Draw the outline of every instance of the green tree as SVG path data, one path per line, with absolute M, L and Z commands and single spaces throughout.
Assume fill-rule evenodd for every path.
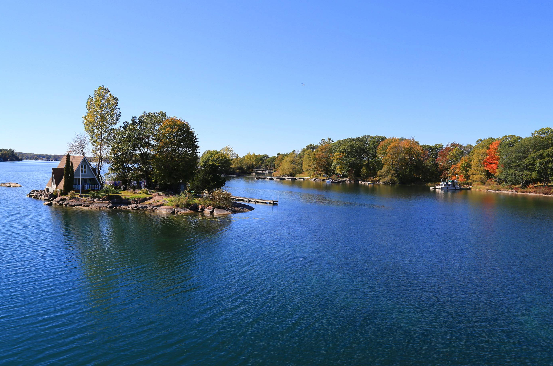
M 112 131 L 119 121 L 120 117 L 120 110 L 118 106 L 118 98 L 112 95 L 108 88 L 102 85 L 94 91 L 94 96 L 89 96 L 86 105 L 87 112 L 83 118 L 84 128 L 89 137 L 92 147 L 92 153 L 96 160 L 96 169 L 100 178 L 101 169 L 104 163 L 104 159 L 108 155 L 112 137 Z
M 391 137 L 381 141 L 377 148 L 377 158 L 379 159 L 381 168 L 377 174 L 377 178 L 384 183 L 392 184 L 399 183 L 392 165 L 385 165 L 385 160 L 390 164 L 390 159 L 386 160 L 388 153 L 388 148 L 392 145 L 405 140 L 404 138 Z
M 317 146 L 313 144 L 309 144 L 303 148 L 297 156 L 298 164 L 301 165 L 301 173 L 304 175 L 312 176 L 314 172 L 314 151 L 316 150 Z
M 332 170 L 341 175 L 347 175 L 350 179 L 354 179 L 360 175 L 364 162 L 363 156 L 364 152 L 364 142 L 359 138 L 347 138 L 345 139 L 336 141 L 333 146 L 332 166 Z
M 249 152 L 241 158 L 241 166 L 242 170 L 246 173 L 251 173 L 252 171 L 260 166 L 262 162 L 261 155 L 259 155 L 252 153 Z
M 224 152 L 213 150 L 207 150 L 202 155 L 199 163 L 199 167 L 191 184 L 192 191 L 206 191 L 211 192 L 224 186 L 226 179 L 223 174 L 228 174 L 231 169 L 231 159 Z
M 268 156 L 265 160 L 264 164 L 267 169 L 275 169 L 275 166 L 276 156 Z
M 520 185 L 524 187 L 533 181 L 533 167 L 531 163 L 531 159 L 527 158 L 532 154 L 532 137 L 522 138 L 515 136 L 510 136 L 507 138 L 503 138 L 499 148 L 500 160 L 500 166 L 498 176 L 500 182 L 512 185 Z
M 233 148 L 227 145 L 228 146 L 223 147 L 220 151 L 221 152 L 228 156 L 231 161 L 239 157 L 237 153 L 234 152 Z
M 382 141 L 386 140 L 386 137 L 382 136 L 376 136 L 366 135 L 361 137 L 364 143 L 364 152 L 363 157 L 364 163 L 362 176 L 364 179 L 376 177 L 378 172 L 382 167 L 382 162 L 379 158 L 377 153 L 378 147 Z
M 302 161 L 298 158 L 298 154 L 294 151 L 287 154 L 281 154 L 277 155 L 277 158 L 275 164 L 277 170 L 275 174 L 279 176 L 295 176 L 302 173 Z
M 500 156 L 500 159 L 498 167 L 497 175 L 499 183 L 507 183 L 507 180 L 512 180 L 508 177 L 511 173 L 506 171 L 505 165 L 506 161 L 509 166 L 510 157 L 512 150 L 513 146 L 523 139 L 519 136 L 513 135 L 506 135 L 501 138 L 501 142 L 499 146 L 498 152 Z
M 13 149 L 0 149 L 0 161 L 19 161 L 22 159 L 16 155 Z
M 426 182 L 435 182 L 439 180 L 441 176 L 441 174 L 439 170 L 439 166 L 437 162 L 439 153 L 443 148 L 443 144 L 435 144 L 433 145 L 420 145 L 424 152 L 423 157 L 423 171 L 422 180 Z
M 303 155 L 302 164 L 302 173 L 308 175 L 308 176 L 312 176 L 314 175 L 315 167 L 315 154 L 313 150 L 306 150 Z
M 164 121 L 159 128 L 154 139 L 155 144 L 154 149 L 155 154 L 153 160 L 154 179 L 161 188 L 167 188 L 176 192 L 180 190 L 181 183 L 185 185 L 193 178 L 198 162 L 198 147 L 197 138 L 194 132 L 188 123 L 175 117 L 171 117 Z
M 131 123 L 133 128 L 134 142 L 133 146 L 136 156 L 136 180 L 143 180 L 148 188 L 153 188 L 154 173 L 153 160 L 155 152 L 155 138 L 161 125 L 167 118 L 167 114 L 162 111 L 158 112 L 145 112 L 137 118 L 132 118 Z
M 529 157 L 529 163 L 533 168 L 532 180 L 536 182 L 540 182 L 546 184 L 550 182 L 553 175 L 553 148 L 545 149 L 532 153 Z
M 382 166 L 381 159 L 378 154 L 378 149 L 381 143 L 387 139 L 383 136 L 376 136 L 364 135 L 364 136 L 339 140 L 332 144 L 332 166 L 331 170 L 337 174 L 342 175 L 346 175 L 351 179 L 375 177 L 378 171 Z
M 320 141 L 318 145 L 314 151 L 313 162 L 313 171 L 316 176 L 328 176 L 332 175 L 333 151 L 333 141 L 331 138 L 327 138 Z
M 270 162 L 268 162 L 269 156 L 265 154 L 257 154 L 248 152 L 247 154 L 242 157 L 235 156 L 237 157 L 232 160 L 232 167 L 236 172 L 243 173 L 252 173 L 254 169 L 269 168 Z M 224 153 L 228 156 L 231 156 L 227 149 Z
M 403 183 L 413 183 L 421 180 L 423 169 L 423 161 L 424 151 L 414 139 L 394 139 L 390 144 L 386 143 L 387 148 L 386 153 L 382 159 L 383 167 L 378 173 L 381 182 L 388 184 Z
M 508 184 L 526 186 L 532 183 L 540 183 L 549 184 L 553 175 L 553 129 L 549 128 L 545 128 L 534 131 L 530 137 L 522 138 L 515 136 L 506 136 L 502 138 L 499 147 L 499 154 L 498 177 L 499 181 Z
M 73 190 L 74 178 L 74 169 L 73 164 L 70 159 L 70 155 L 68 153 L 66 156 L 66 162 L 64 168 L 64 176 L 63 193 L 66 194 L 71 191 Z
M 124 187 L 128 187 L 132 181 L 137 178 L 136 173 L 138 162 L 135 146 L 137 136 L 135 126 L 131 123 L 125 121 L 121 127 L 113 131 L 113 135 L 109 157 L 110 161 L 109 174 L 111 178 L 116 181 L 120 181 Z
M 110 153 L 110 176 L 115 180 L 120 180 L 125 186 L 134 181 L 138 182 L 143 181 L 148 188 L 153 188 L 153 164 L 155 141 L 155 137 L 159 127 L 167 117 L 165 112 L 144 112 L 141 116 L 137 117 L 133 116 L 130 122 L 125 121 L 123 125 L 113 131 Z
M 548 184 L 553 176 L 553 128 L 542 128 L 532 133 L 531 142 L 532 140 L 532 152 L 529 157 L 529 162 L 533 167 L 533 180 L 537 182 L 541 182 L 545 184 Z

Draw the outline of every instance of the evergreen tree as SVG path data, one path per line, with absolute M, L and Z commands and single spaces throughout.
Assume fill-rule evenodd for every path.
M 73 165 L 71 161 L 70 160 L 70 156 L 68 153 L 66 156 L 66 161 L 64 169 L 64 176 L 63 193 L 66 194 L 73 189 L 74 176 Z

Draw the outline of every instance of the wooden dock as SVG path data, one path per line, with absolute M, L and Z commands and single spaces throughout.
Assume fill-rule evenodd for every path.
M 231 198 L 233 201 L 251 203 L 259 204 L 278 205 L 278 201 L 276 200 L 266 200 L 258 199 L 243 197 L 232 196 Z
M 307 180 L 311 178 L 307 177 L 295 177 L 275 176 L 268 176 L 264 177 L 258 176 L 254 179 L 261 180 L 287 180 L 291 181 L 300 180 Z

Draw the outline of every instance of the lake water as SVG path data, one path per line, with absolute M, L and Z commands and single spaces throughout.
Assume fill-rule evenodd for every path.
M 25 196 L 31 189 L 43 189 L 56 163 L 40 162 L 0 163 L 0 182 L 16 181 L 24 188 L 0 188 L 0 365 L 102 365 L 106 364 L 217 365 L 540 365 L 553 363 L 553 198 L 462 192 L 434 192 L 425 187 L 402 187 L 339 185 L 309 182 L 281 182 L 233 179 L 226 186 L 234 195 L 279 200 L 279 206 L 256 205 L 254 211 L 223 218 L 167 217 L 144 213 L 111 211 L 88 211 L 47 206 Z

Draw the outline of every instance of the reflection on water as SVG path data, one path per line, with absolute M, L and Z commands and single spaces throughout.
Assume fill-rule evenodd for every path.
M 553 297 L 553 250 L 551 246 L 553 203 L 552 199 L 468 192 L 434 192 L 425 187 L 404 187 L 343 185 L 308 182 L 279 182 L 235 179 L 228 182 L 228 188 L 234 195 L 279 200 L 279 206 L 256 205 L 253 212 L 217 219 L 194 216 L 159 216 L 141 212 L 93 211 L 46 206 L 25 196 L 28 190 L 44 186 L 52 167 L 47 164 L 27 163 L 0 165 L 0 180 L 25 182 L 25 190 L 0 189 L 0 297 L 0 324 L 3 330 L 2 363 L 10 364 L 236 364 L 348 364 L 549 364 L 553 362 L 552 341 Z
M 56 207 L 50 211 L 55 231 L 62 233 L 68 254 L 75 267 L 87 282 L 87 294 L 90 299 L 89 310 L 102 316 L 115 312 L 120 314 L 119 306 L 130 311 L 130 317 L 139 309 L 138 302 L 149 301 L 154 297 L 158 301 L 170 301 L 181 295 L 178 306 L 184 305 L 181 301 L 186 299 L 186 293 L 194 290 L 197 286 L 190 271 L 196 264 L 196 247 L 201 243 L 205 245 L 216 238 L 232 222 L 227 218 L 210 219 L 197 216 L 188 217 L 168 216 L 137 212 L 105 212 Z M 132 304 L 122 305 L 132 299 Z

